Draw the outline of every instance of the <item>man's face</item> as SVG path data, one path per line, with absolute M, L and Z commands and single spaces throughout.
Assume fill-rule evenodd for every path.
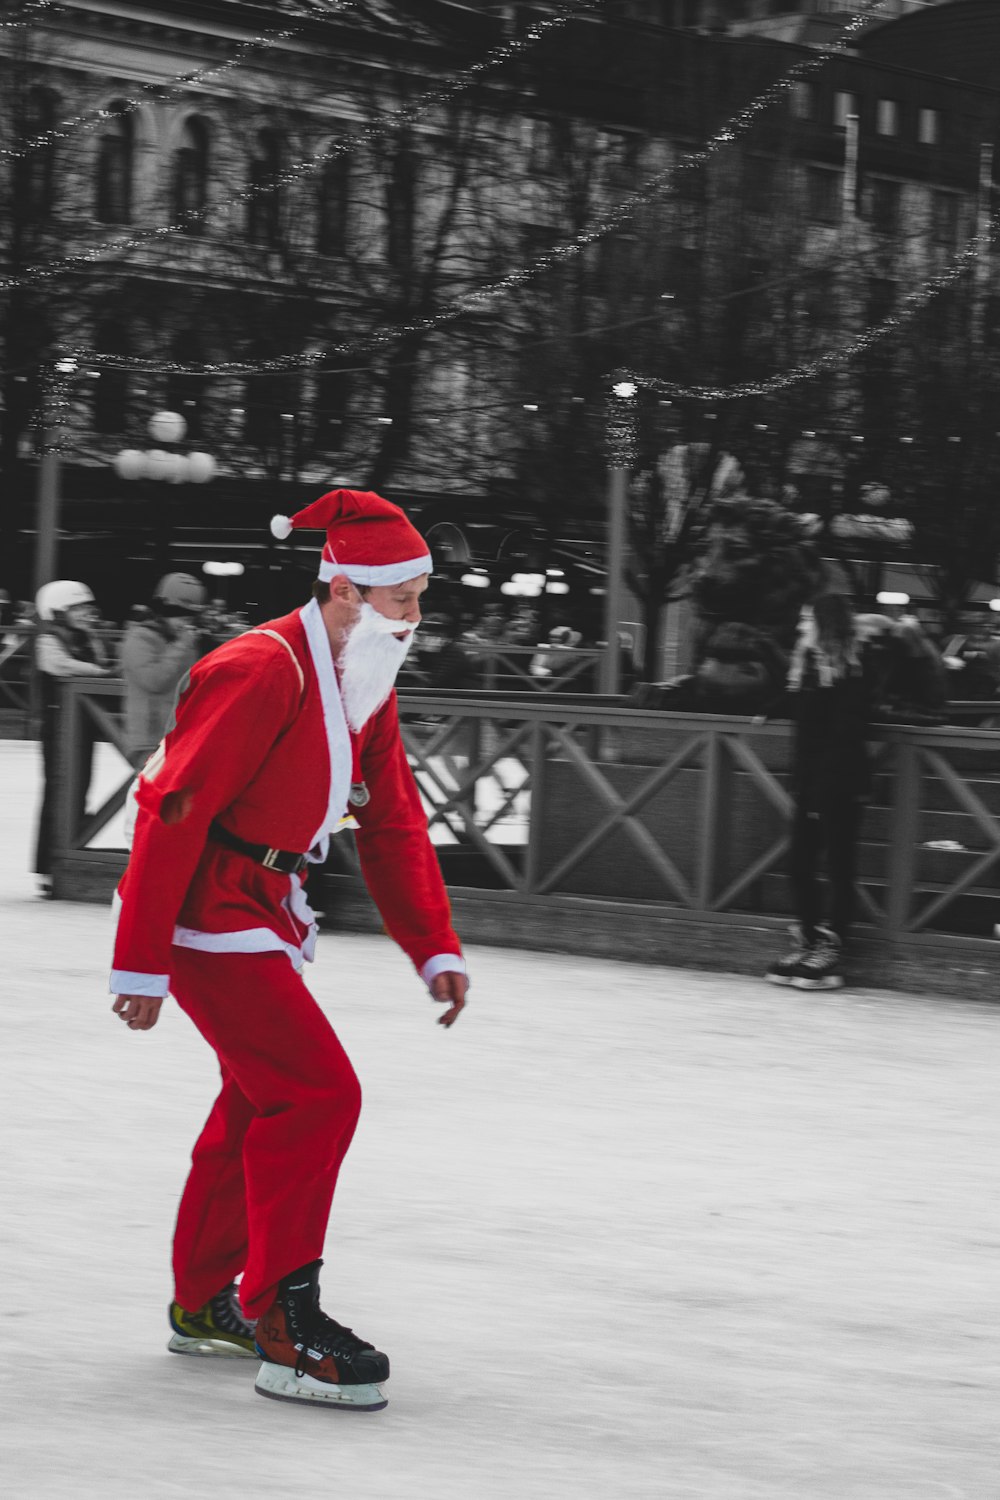
M 421 616 L 419 601 L 427 586 L 427 576 L 423 575 L 406 583 L 366 588 L 360 596 L 357 612 L 337 657 L 343 701 L 349 724 L 357 732 L 389 697 L 397 675 L 413 642 Z
M 387 619 L 401 621 L 401 629 L 396 635 L 396 639 L 404 639 L 421 621 L 420 599 L 428 587 L 429 577 L 424 574 L 398 585 L 378 585 L 367 588 L 364 597 L 373 608 Z

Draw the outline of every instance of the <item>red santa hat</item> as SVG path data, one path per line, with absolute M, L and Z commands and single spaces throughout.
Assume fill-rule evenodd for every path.
M 338 489 L 328 493 L 290 518 L 278 515 L 272 518 L 269 529 L 278 540 L 286 539 L 294 529 L 325 529 L 327 534 L 318 574 L 319 580 L 328 582 L 341 574 L 359 586 L 396 585 L 430 572 L 433 565 L 426 543 L 399 507 L 372 492 Z

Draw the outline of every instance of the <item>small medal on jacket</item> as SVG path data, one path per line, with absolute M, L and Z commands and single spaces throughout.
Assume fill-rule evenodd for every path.
M 348 801 L 352 806 L 359 807 L 364 807 L 370 802 L 371 794 L 365 782 L 362 781 L 351 783 Z

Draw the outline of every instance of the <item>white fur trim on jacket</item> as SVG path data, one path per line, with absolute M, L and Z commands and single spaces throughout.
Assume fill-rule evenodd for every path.
M 336 828 L 346 813 L 352 777 L 353 758 L 351 741 L 334 667 L 329 638 L 318 603 L 313 599 L 299 611 L 319 686 L 330 761 L 330 785 L 327 811 L 323 823 L 314 835 L 313 844 Z
M 441 954 L 433 956 L 425 962 L 420 971 L 421 978 L 429 987 L 432 981 L 440 972 L 456 972 L 467 974 L 465 959 L 457 955 Z
M 296 945 L 283 941 L 273 930 L 263 927 L 230 932 L 210 933 L 178 926 L 174 928 L 173 941 L 174 945 L 199 951 L 218 953 L 248 953 L 285 952 L 298 973 L 302 970 L 304 957 L 303 950 Z
M 133 995 L 163 998 L 168 994 L 169 978 L 168 974 L 149 974 L 127 971 L 112 970 L 109 984 L 109 992 L 116 995 Z
M 336 576 L 344 576 L 357 585 L 364 587 L 398 584 L 415 578 L 432 571 L 432 560 L 429 553 L 417 558 L 396 563 L 371 566 L 350 565 L 332 562 L 325 558 L 321 560 L 318 577 L 320 581 L 328 582 Z

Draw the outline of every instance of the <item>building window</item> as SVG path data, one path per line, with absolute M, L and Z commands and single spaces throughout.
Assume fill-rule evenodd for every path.
M 956 193 L 936 190 L 932 192 L 932 234 L 936 242 L 949 248 L 953 248 L 958 244 L 960 221 L 960 197 Z
M 257 190 L 247 203 L 247 235 L 252 242 L 276 248 L 281 244 L 282 189 L 270 186 L 282 169 L 284 158 L 283 142 L 278 131 L 267 129 L 259 133 L 249 170 L 249 187 Z
M 927 108 L 921 108 L 918 113 L 918 139 L 921 144 L 935 146 L 940 144 L 941 136 L 941 116 L 938 110 Z
M 775 196 L 775 162 L 769 158 L 751 155 L 745 158 L 743 172 L 744 193 L 746 205 L 752 212 L 767 213 L 773 208 Z
M 51 214 L 54 198 L 55 143 L 51 142 L 30 147 L 25 156 L 14 159 L 14 197 L 13 210 L 15 218 L 21 221 L 37 221 L 47 219 Z M 57 115 L 57 100 L 48 90 L 31 89 L 26 102 L 24 139 L 26 143 L 32 143 L 55 127 Z
M 122 224 L 131 222 L 134 143 L 132 122 L 127 114 L 110 121 L 98 141 L 96 215 L 99 223 Z M 116 101 L 108 108 L 112 111 L 127 109 L 125 101 Z
M 204 410 L 207 380 L 202 376 L 173 372 L 168 377 L 166 388 L 166 408 L 183 416 L 187 426 L 186 437 L 192 440 L 201 440 L 204 435 Z M 171 360 L 179 364 L 198 364 L 204 362 L 204 350 L 200 336 L 195 330 L 188 330 L 177 335 L 171 347 Z
M 209 169 L 209 135 L 205 125 L 200 119 L 189 119 L 185 124 L 180 144 L 174 154 L 172 185 L 172 216 L 174 221 L 181 221 L 187 213 L 198 213 L 206 207 Z M 184 224 L 184 232 L 196 235 L 203 233 L 203 220 L 196 218 Z
M 414 231 L 417 185 L 417 160 L 410 141 L 405 135 L 396 141 L 391 161 L 387 191 L 387 232 L 386 251 L 389 264 L 397 271 L 405 271 L 411 261 L 414 245 Z
M 873 227 L 879 232 L 885 234 L 897 234 L 900 225 L 901 185 L 896 181 L 878 178 L 872 178 L 870 184 L 870 216 Z
M 322 452 L 339 452 L 345 447 L 349 404 L 352 385 L 352 376 L 347 370 L 336 367 L 336 357 L 330 357 L 334 367 L 320 371 L 316 377 L 315 421 L 313 439 L 314 448 Z
M 833 124 L 836 129 L 846 129 L 848 116 L 859 114 L 859 104 L 858 97 L 852 93 L 840 91 L 834 93 L 833 110 Z
M 876 131 L 879 135 L 889 137 L 898 136 L 900 127 L 900 107 L 898 101 L 884 98 L 878 100 L 876 112 Z
M 94 426 L 97 433 L 116 434 L 125 431 L 128 415 L 129 371 L 103 367 L 94 386 Z M 99 326 L 96 337 L 96 347 L 100 353 L 126 355 L 130 352 L 130 342 L 127 327 L 115 321 L 106 321 Z
M 803 81 L 797 81 L 790 90 L 790 109 L 794 118 L 805 120 L 816 120 L 818 113 L 818 88 L 814 83 Z
M 319 178 L 317 201 L 317 228 L 316 251 L 323 255 L 342 255 L 346 249 L 346 232 L 350 201 L 350 164 L 348 155 L 338 154 L 325 164 Z
M 806 187 L 807 211 L 809 218 L 820 223 L 833 224 L 839 222 L 841 214 L 842 174 L 838 171 L 817 167 L 807 167 L 806 172 Z
M 867 318 L 870 325 L 878 325 L 891 315 L 896 305 L 897 287 L 894 281 L 884 278 L 873 277 L 869 280 Z

